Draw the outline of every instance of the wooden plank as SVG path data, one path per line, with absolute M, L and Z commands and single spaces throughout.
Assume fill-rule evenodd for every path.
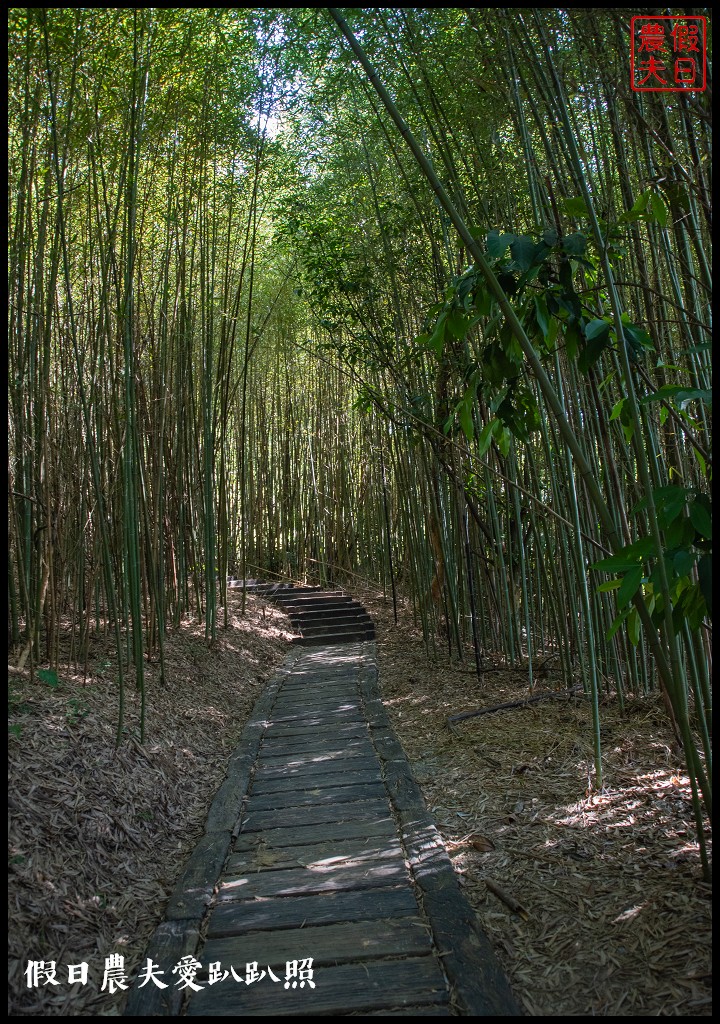
M 299 768 L 316 764 L 323 764 L 335 767 L 347 763 L 348 770 L 352 770 L 351 761 L 362 760 L 367 761 L 374 752 L 373 746 L 369 743 L 365 745 L 354 747 L 350 749 L 340 748 L 324 751 L 323 750 L 305 753 L 269 755 L 258 755 L 258 767 L 269 768 L 295 767 Z
M 271 724 L 282 723 L 287 719 L 302 718 L 313 720 L 320 717 L 335 720 L 345 716 L 366 718 L 358 694 L 349 690 L 339 693 L 330 693 L 326 694 L 309 686 L 295 694 L 289 694 L 276 703 L 268 720 Z
M 295 786 L 269 794 L 252 793 L 245 805 L 245 813 L 251 814 L 259 810 L 277 809 L 283 806 L 293 807 L 312 806 L 343 801 L 387 798 L 384 782 L 370 783 L 328 787 L 307 788 L 299 789 Z
M 265 774 L 258 773 L 255 778 L 252 789 L 253 795 L 283 792 L 289 789 L 300 792 L 306 789 L 311 789 L 353 785 L 382 781 L 379 764 L 372 768 L 335 771 L 309 776 L 290 777 L 283 775 L 269 779 Z
M 264 730 L 262 738 L 262 746 L 268 746 L 274 743 L 325 743 L 329 746 L 337 746 L 342 742 L 352 743 L 359 739 L 370 741 L 370 733 L 366 724 L 358 719 L 354 721 L 334 722 L 324 722 L 318 725 L 304 725 L 298 724 L 274 726 Z
M 277 701 L 275 706 L 281 706 L 283 702 L 292 700 L 296 702 L 298 708 L 307 707 L 311 710 L 315 710 L 326 704 L 336 701 L 341 703 L 349 699 L 357 700 L 357 688 L 349 682 L 344 680 L 338 680 L 334 677 L 325 681 L 318 680 L 313 673 L 305 683 L 286 687 L 281 698 Z
M 379 817 L 388 816 L 388 799 L 374 799 L 347 803 L 336 803 L 331 806 L 289 808 L 284 810 L 257 811 L 242 815 L 241 832 L 253 832 L 280 827 L 303 826 L 352 821 L 372 821 Z
M 343 717 L 364 717 L 364 713 L 356 694 L 348 692 L 340 694 L 330 694 L 326 696 L 317 691 L 313 693 L 307 691 L 275 704 L 271 720 L 272 724 L 282 724 L 286 719 L 305 718 L 311 720 L 318 718 L 326 718 L 333 722 Z
M 382 759 L 389 761 L 396 760 L 402 765 L 407 765 L 409 771 L 409 765 L 403 749 L 396 735 L 389 729 L 379 729 L 373 726 L 371 730 L 372 741 Z
M 379 837 L 373 840 L 368 838 L 321 841 L 312 844 L 288 846 L 270 846 L 264 842 L 261 833 L 256 842 L 244 846 L 236 844 L 233 862 L 234 869 L 244 872 L 304 867 L 315 865 L 324 866 L 341 866 L 349 861 L 361 863 L 366 859 L 370 861 L 405 854 L 398 839 Z
M 292 675 L 295 678 L 316 674 L 321 675 L 344 675 L 348 677 L 361 667 L 362 650 L 360 644 L 353 646 L 340 646 L 323 650 L 304 652 L 297 656 L 297 663 L 293 666 Z
M 183 956 L 195 954 L 199 944 L 199 922 L 177 921 L 164 921 L 156 928 L 143 957 L 151 959 L 154 964 L 166 973 L 165 983 L 169 986 L 165 989 L 160 989 L 151 982 L 142 988 L 135 985 L 130 989 L 124 1015 L 129 1016 L 179 1016 L 185 993 L 175 985 L 170 983 L 169 971 Z M 141 962 L 145 965 L 145 959 Z
M 361 668 L 361 644 L 348 646 L 339 645 L 323 650 L 303 652 L 296 655 L 297 662 L 284 681 L 291 686 L 303 681 L 319 681 L 342 680 L 357 684 L 356 674 Z
M 295 612 L 289 615 L 290 621 L 305 624 L 315 624 L 325 622 L 331 622 L 336 624 L 357 623 L 372 625 L 372 620 L 365 611 L 357 609 L 349 609 L 333 612 L 326 610 Z
M 312 717 L 337 714 L 343 712 L 362 713 L 359 698 L 356 692 L 348 688 L 339 689 L 334 692 L 329 690 L 324 691 L 317 687 L 313 690 L 309 683 L 307 687 L 299 688 L 298 692 L 286 694 L 275 702 L 272 712 L 273 721 L 277 720 L 281 715 L 287 715 Z
M 235 844 L 236 848 L 244 848 L 240 844 L 246 842 L 257 842 L 261 840 L 272 848 L 316 843 L 318 839 L 327 840 L 336 840 L 357 838 L 396 837 L 397 831 L 395 821 L 388 810 L 387 814 L 368 821 L 347 821 L 322 823 L 322 827 L 312 825 L 290 826 L 264 830 L 260 833 L 246 832 L 238 836 Z
M 258 741 L 249 753 L 233 758 L 229 764 L 226 777 L 216 793 L 208 813 L 206 832 L 232 831 L 236 826 L 240 813 L 242 799 L 247 791 L 251 772 L 256 760 Z
M 324 648 L 331 644 L 338 645 L 342 643 L 353 644 L 359 640 L 372 639 L 374 636 L 367 631 L 362 632 L 356 631 L 351 632 L 333 633 L 325 632 L 321 635 L 294 637 L 289 642 L 294 646 L 319 646 Z
M 283 693 L 293 693 L 306 692 L 312 688 L 319 690 L 325 688 L 344 686 L 357 693 L 357 680 L 356 676 L 359 666 L 353 665 L 322 664 L 318 664 L 297 669 L 287 676 L 283 684 Z
M 372 744 L 367 737 L 359 736 L 339 738 L 334 734 L 325 738 L 325 748 L 320 747 L 302 750 L 303 742 L 296 737 L 292 737 L 275 745 L 267 745 L 260 751 L 256 763 L 255 778 L 260 770 L 264 772 L 279 765 L 293 763 L 305 755 L 314 758 L 308 764 L 324 764 L 322 758 L 324 753 L 332 754 L 336 772 L 340 773 L 344 771 L 343 765 L 336 762 L 343 759 L 337 755 L 345 750 L 351 766 L 360 769 L 379 764 Z M 358 766 L 358 761 L 366 761 L 368 765 Z
M 190 998 L 186 1015 L 195 1016 L 283 1015 L 287 1016 L 343 1013 L 408 1005 L 447 1004 L 449 999 L 444 977 L 436 961 L 431 957 L 419 957 L 405 960 L 383 961 L 320 968 L 314 975 L 315 989 L 285 989 L 283 980 L 277 984 L 267 979 L 249 986 L 229 980 L 204 989 Z
M 331 892 L 309 896 L 295 897 L 220 903 L 211 912 L 207 934 L 209 938 L 243 934 L 250 931 L 261 931 L 365 920 L 385 920 L 418 915 L 418 906 L 410 887 L 403 886 L 396 888 Z
M 327 709 L 318 709 L 306 707 L 299 707 L 295 705 L 274 709 L 272 717 L 268 721 L 268 727 L 282 727 L 286 725 L 308 728 L 318 725 L 338 723 L 353 722 L 364 719 L 358 701 L 345 701 L 343 706 Z
M 281 759 L 275 759 L 258 765 L 254 778 L 256 786 L 260 781 L 279 778 L 309 779 L 317 775 L 349 771 L 356 772 L 371 770 L 379 770 L 379 765 L 374 753 L 372 757 L 355 757 L 351 759 L 352 764 L 346 763 L 341 759 L 335 759 L 327 761 L 321 760 L 304 764 L 300 763 L 289 764 Z
M 361 649 L 361 642 L 351 645 L 333 645 L 323 650 L 317 650 L 302 652 L 296 655 L 299 663 L 293 671 L 293 682 L 302 679 L 323 678 L 327 680 L 333 677 L 338 678 L 350 679 L 360 669 Z
M 404 860 L 400 855 L 368 864 L 334 867 L 324 870 L 313 868 L 282 869 L 273 871 L 240 874 L 233 872 L 231 856 L 226 874 L 221 878 L 217 895 L 218 901 L 241 901 L 284 896 L 301 896 L 329 892 L 370 889 L 409 883 L 409 877 Z
M 311 694 L 307 691 L 291 699 L 278 701 L 273 709 L 273 721 L 277 721 L 280 717 L 299 716 L 305 715 L 309 718 L 320 716 L 331 716 L 351 712 L 355 714 L 362 713 L 356 695 L 349 692 L 343 692 L 335 694 L 323 694 L 317 691 Z
M 309 736 L 264 736 L 260 750 L 260 757 L 279 757 L 284 754 L 294 754 L 313 753 L 329 750 L 355 751 L 361 749 L 371 752 L 373 747 L 366 729 L 365 734 L 344 737 L 336 734 L 332 737 L 323 734 L 315 737 Z
M 290 723 L 268 723 L 264 734 L 266 738 L 271 739 L 292 737 L 305 738 L 326 737 L 333 738 L 361 736 L 368 737 L 367 725 L 359 713 L 344 722 L 318 720 L 310 724 Z
M 371 960 L 383 957 L 425 955 L 431 952 L 432 946 L 429 930 L 425 922 L 418 917 L 409 916 L 398 920 L 346 922 L 328 925 L 250 933 L 245 935 L 211 939 L 206 942 L 198 958 L 205 965 L 219 961 L 226 970 L 231 963 L 239 974 L 245 975 L 245 964 L 255 962 L 261 965 L 270 965 L 284 974 L 286 961 L 312 958 L 314 970 L 322 966 Z M 198 979 L 203 981 L 203 972 L 199 972 Z
M 355 632 L 359 635 L 364 635 L 368 630 L 372 631 L 372 624 L 355 620 L 348 622 L 344 622 L 333 619 L 326 619 L 323 621 L 312 622 L 303 621 L 297 622 L 297 624 L 305 636 L 314 636 L 323 635 L 332 636 L 336 634 L 351 634 Z
M 214 888 L 224 866 L 233 834 L 229 831 L 207 834 L 203 836 L 189 858 L 182 875 L 173 892 L 165 912 L 166 919 L 172 920 L 200 918 L 212 898 Z
M 317 705 L 323 694 L 320 688 L 312 689 L 309 685 L 298 688 L 297 692 L 284 694 L 275 701 L 268 722 L 274 723 L 286 717 L 299 717 L 312 718 L 329 716 L 336 717 L 342 713 L 360 715 L 365 719 L 364 711 L 361 707 L 360 698 L 356 690 L 346 689 L 340 694 L 328 694 L 328 700 L 324 706 Z M 329 707 L 331 697 L 334 704 Z
M 309 627 L 318 628 L 324 626 L 333 627 L 352 626 L 361 626 L 365 628 L 374 628 L 371 620 L 365 613 L 349 612 L 340 609 L 311 612 L 313 613 L 298 613 L 290 616 L 291 620 L 295 626 L 304 629 Z
M 318 685 L 343 684 L 357 688 L 357 674 L 360 668 L 356 646 L 344 647 L 342 645 L 337 647 L 334 653 L 322 651 L 304 652 L 297 655 L 299 662 L 283 680 L 283 686 L 292 689 L 310 683 Z M 337 653 L 344 651 L 348 652 L 342 661 Z
M 372 625 L 372 620 L 364 611 L 350 607 L 344 608 L 333 608 L 306 610 L 289 612 L 289 617 L 292 623 L 298 625 L 326 623 L 360 623 Z
M 351 663 L 339 664 L 336 657 L 333 661 L 322 662 L 318 661 L 310 665 L 303 664 L 301 668 L 296 670 L 284 680 L 284 687 L 287 687 L 287 692 L 296 692 L 306 691 L 317 688 L 345 686 L 357 693 L 357 674 L 359 666 Z M 296 652 L 296 656 L 301 660 L 311 657 L 316 657 L 326 652 L 318 651 L 308 652 Z M 354 652 L 355 646 L 349 646 L 337 645 L 336 651 L 346 650 Z

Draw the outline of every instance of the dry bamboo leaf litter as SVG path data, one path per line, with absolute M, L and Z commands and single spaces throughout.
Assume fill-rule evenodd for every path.
M 711 886 L 702 882 L 688 781 L 659 697 L 630 701 L 623 716 L 615 699 L 605 698 L 601 709 L 605 792 L 595 792 L 589 703 L 582 698 L 543 702 L 449 725 L 447 716 L 528 696 L 527 673 L 496 666 L 478 686 L 471 648 L 464 664 L 428 660 L 422 638 L 407 607 L 401 607 L 399 627 L 394 626 L 391 606 L 373 591 L 357 593 L 377 623 L 379 674 L 385 702 L 429 807 L 433 811 L 466 896 L 477 911 L 527 1015 L 545 1016 L 711 1016 Z M 488 891 L 488 880 L 516 901 L 528 913 L 525 921 Z M 563 688 L 563 681 L 550 670 L 544 684 Z
M 101 992 L 104 958 L 115 952 L 124 955 L 127 972 L 132 978 L 185 860 L 202 833 L 209 804 L 224 776 L 228 757 L 266 681 L 287 653 L 291 629 L 284 614 L 249 596 L 246 618 L 239 617 L 239 594 L 231 592 L 232 624 L 208 650 L 201 626 L 188 622 L 167 638 L 165 689 L 160 684 L 158 665 L 147 664 L 147 728 L 145 745 L 139 743 L 139 697 L 131 685 L 126 686 L 126 740 L 115 750 L 117 687 L 110 675 L 111 645 L 98 637 L 88 679 L 59 668 L 60 684 L 55 690 L 10 668 L 9 1011 L 14 1016 L 119 1015 L 126 994 Z M 28 960 L 56 961 L 58 985 L 28 989 L 25 973 Z M 89 963 L 89 983 L 67 985 L 67 964 Z

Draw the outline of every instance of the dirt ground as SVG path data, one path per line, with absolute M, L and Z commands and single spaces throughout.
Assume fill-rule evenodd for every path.
M 448 725 L 447 716 L 527 697 L 527 677 L 496 664 L 479 685 L 470 656 L 461 664 L 428 660 L 422 638 L 403 606 L 397 628 L 381 594 L 356 591 L 376 619 L 381 683 L 388 710 L 439 827 L 464 890 L 496 948 L 520 1004 L 529 1016 L 711 1015 L 710 885 L 702 881 L 687 780 L 658 699 L 631 701 L 623 716 L 613 698 L 602 702 L 605 790 L 595 792 L 589 706 L 583 696 L 547 701 Z M 61 667 L 57 681 L 9 668 L 10 820 L 9 849 L 9 1013 L 15 1016 L 120 1015 L 126 992 L 100 991 L 106 956 L 123 955 L 126 974 L 133 976 L 186 858 L 200 836 L 208 806 L 223 777 L 226 762 L 265 683 L 287 652 L 292 629 L 282 613 L 251 597 L 246 618 L 240 617 L 238 592 L 231 592 L 231 626 L 208 651 L 201 626 L 187 622 L 167 639 L 167 687 L 160 686 L 158 664 L 147 665 L 147 735 L 139 743 L 139 699 L 128 685 L 125 743 L 115 750 L 117 694 L 108 639 L 95 638 L 87 677 Z M 57 980 L 28 988 L 27 960 L 56 962 Z M 68 984 L 68 965 L 89 964 L 89 981 Z M 563 684 L 549 673 L 542 684 L 549 689 Z

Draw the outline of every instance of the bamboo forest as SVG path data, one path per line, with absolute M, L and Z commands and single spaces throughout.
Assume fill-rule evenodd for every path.
M 8 474 L 9 1011 L 11 1015 L 710 1015 L 712 530 L 711 519 L 711 18 L 705 9 L 451 8 L 9 9 Z

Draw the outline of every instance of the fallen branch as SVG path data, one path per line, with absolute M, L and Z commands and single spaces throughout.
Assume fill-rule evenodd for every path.
M 546 699 L 565 699 L 583 692 L 582 686 L 575 686 L 564 691 L 556 692 L 544 692 L 523 700 L 504 703 L 474 711 L 447 717 L 447 723 L 451 723 L 504 710 L 528 706 Z
M 491 879 L 485 877 L 483 880 L 487 888 L 511 909 L 515 913 L 516 913 L 525 921 L 529 920 L 529 914 L 515 898 L 506 892 L 496 883 Z

